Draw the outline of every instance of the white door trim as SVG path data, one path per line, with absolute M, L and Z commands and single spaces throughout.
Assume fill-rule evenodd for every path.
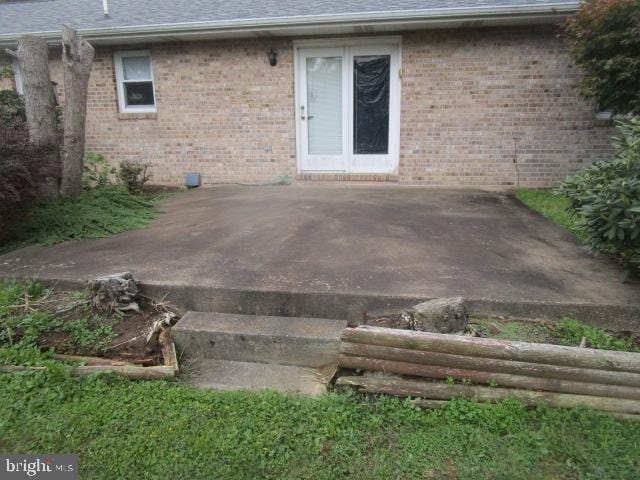
M 301 65 L 300 50 L 318 47 L 322 48 L 335 47 L 345 48 L 345 64 L 349 63 L 353 57 L 350 46 L 355 52 L 364 51 L 365 47 L 387 46 L 393 47 L 395 53 L 392 57 L 390 84 L 389 155 L 390 163 L 384 170 L 361 170 L 353 171 L 350 161 L 346 172 L 341 169 L 341 173 L 354 174 L 373 173 L 398 174 L 399 158 L 401 88 L 400 74 L 402 63 L 402 51 L 401 36 L 378 36 L 373 37 L 336 38 L 324 39 L 307 39 L 294 41 L 294 114 L 295 118 L 297 171 L 301 173 L 305 172 L 303 158 L 303 143 L 300 94 L 302 90 L 300 69 Z M 352 77 L 351 68 L 349 68 L 347 78 L 349 94 L 348 108 L 352 110 Z M 347 115 L 348 120 L 348 148 L 352 150 L 352 124 L 351 120 L 352 112 Z M 350 156 L 350 152 L 346 153 Z

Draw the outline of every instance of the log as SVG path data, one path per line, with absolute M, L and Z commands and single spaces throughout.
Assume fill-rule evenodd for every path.
M 477 386 L 455 385 L 417 380 L 391 379 L 375 377 L 351 376 L 337 378 L 336 384 L 340 386 L 352 386 L 365 393 L 384 394 L 399 396 L 421 397 L 433 400 L 450 400 L 456 398 L 464 398 L 481 402 L 495 402 L 510 398 L 515 398 L 521 401 L 526 405 L 533 406 L 542 403 L 555 407 L 571 408 L 578 407 L 587 407 L 602 411 L 632 414 L 640 414 L 640 401 L 627 399 L 559 393 L 530 391 L 513 389 Z
M 100 366 L 98 365 L 106 366 L 136 366 L 129 362 L 124 361 L 98 357 L 94 357 L 74 355 L 57 354 L 53 354 L 53 358 L 57 360 L 64 361 L 82 362 L 86 365 L 91 366 Z
M 83 376 L 96 373 L 109 372 L 127 377 L 131 379 L 144 380 L 169 379 L 175 377 L 175 371 L 173 367 L 165 366 L 144 367 L 132 366 L 81 366 L 73 369 L 71 373 L 75 376 Z
M 640 387 L 640 374 L 628 372 L 610 371 L 534 363 L 444 353 L 419 350 L 402 349 L 400 348 L 341 342 L 340 352 L 345 355 L 439 366 L 500 373 L 504 373 L 547 378 L 553 378 L 583 382 L 636 387 Z
M 344 330 L 341 337 L 343 342 L 359 343 L 454 354 L 537 363 L 640 373 L 640 353 L 623 352 L 511 341 L 443 334 L 390 329 L 378 327 L 361 326 L 357 328 L 348 328 Z
M 127 377 L 131 379 L 149 380 L 160 379 L 167 379 L 175 377 L 176 373 L 174 367 L 163 366 L 145 367 L 122 365 L 88 365 L 76 367 L 71 370 L 72 375 L 80 377 L 96 373 L 110 372 Z M 45 371 L 49 367 L 39 366 L 0 365 L 0 373 L 10 373 L 22 371 Z
M 171 333 L 171 329 L 167 327 L 163 327 L 160 332 L 159 337 L 159 342 L 160 344 L 164 362 L 164 365 L 172 368 L 177 375 L 179 369 L 175 347 L 174 341 L 173 341 Z
M 62 36 L 65 101 L 64 114 L 64 133 L 62 155 L 62 180 L 60 190 L 63 196 L 78 196 L 82 191 L 82 179 L 85 142 L 85 129 L 89 78 L 94 57 L 94 49 L 87 41 L 77 35 L 76 30 L 64 25 Z
M 32 366 L 14 365 L 0 365 L 0 373 L 10 373 L 22 371 L 40 371 L 47 370 L 47 367 Z
M 462 380 L 469 380 L 475 383 L 485 383 L 496 382 L 499 386 L 504 386 L 528 389 L 598 396 L 634 399 L 640 400 L 640 388 L 624 386 L 599 384 L 556 379 L 532 377 L 502 373 L 488 372 L 439 366 L 415 364 L 411 363 L 351 356 L 341 355 L 339 365 L 345 368 L 375 370 L 391 373 L 440 379 L 452 378 Z

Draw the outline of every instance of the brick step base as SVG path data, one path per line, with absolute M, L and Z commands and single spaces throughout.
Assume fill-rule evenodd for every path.
M 390 174 L 357 174 L 335 173 L 301 173 L 296 176 L 296 180 L 301 181 L 324 182 L 342 181 L 349 182 L 392 182 L 397 183 L 399 179 L 398 175 Z

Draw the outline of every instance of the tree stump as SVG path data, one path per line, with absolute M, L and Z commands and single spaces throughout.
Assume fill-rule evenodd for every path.
M 138 296 L 138 290 L 137 283 L 130 272 L 126 272 L 118 274 L 96 278 L 88 283 L 91 303 L 94 308 L 100 311 L 110 312 L 116 310 L 122 311 L 131 310 L 140 312 L 140 308 L 136 300 Z
M 414 320 L 415 330 L 431 332 L 448 333 L 463 331 L 466 327 L 468 323 L 468 311 L 463 299 L 459 297 L 453 298 L 443 298 L 430 300 L 414 306 L 411 311 Z
M 468 311 L 466 305 L 461 297 L 442 298 L 426 301 L 417 305 L 410 309 L 398 311 L 389 311 L 369 312 L 364 315 L 364 325 L 409 330 L 444 333 L 462 332 L 468 325 Z

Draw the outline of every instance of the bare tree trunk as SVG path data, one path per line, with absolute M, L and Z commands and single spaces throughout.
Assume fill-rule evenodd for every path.
M 46 198 L 58 197 L 59 162 L 58 139 L 59 134 L 56 113 L 56 103 L 54 91 L 49 72 L 48 47 L 46 41 L 42 38 L 29 35 L 25 35 L 18 40 L 17 52 L 6 50 L 8 54 L 16 58 L 21 71 L 24 91 L 25 106 L 30 143 L 40 147 L 52 147 L 51 152 L 43 156 L 44 160 L 40 168 L 38 183 L 39 196 Z
M 65 101 L 64 116 L 64 134 L 62 158 L 62 172 L 61 193 L 65 196 L 76 196 L 82 192 L 82 176 L 85 141 L 85 125 L 87 105 L 88 84 L 94 56 L 94 49 L 87 41 L 77 36 L 77 31 L 64 25 L 62 35 Z

